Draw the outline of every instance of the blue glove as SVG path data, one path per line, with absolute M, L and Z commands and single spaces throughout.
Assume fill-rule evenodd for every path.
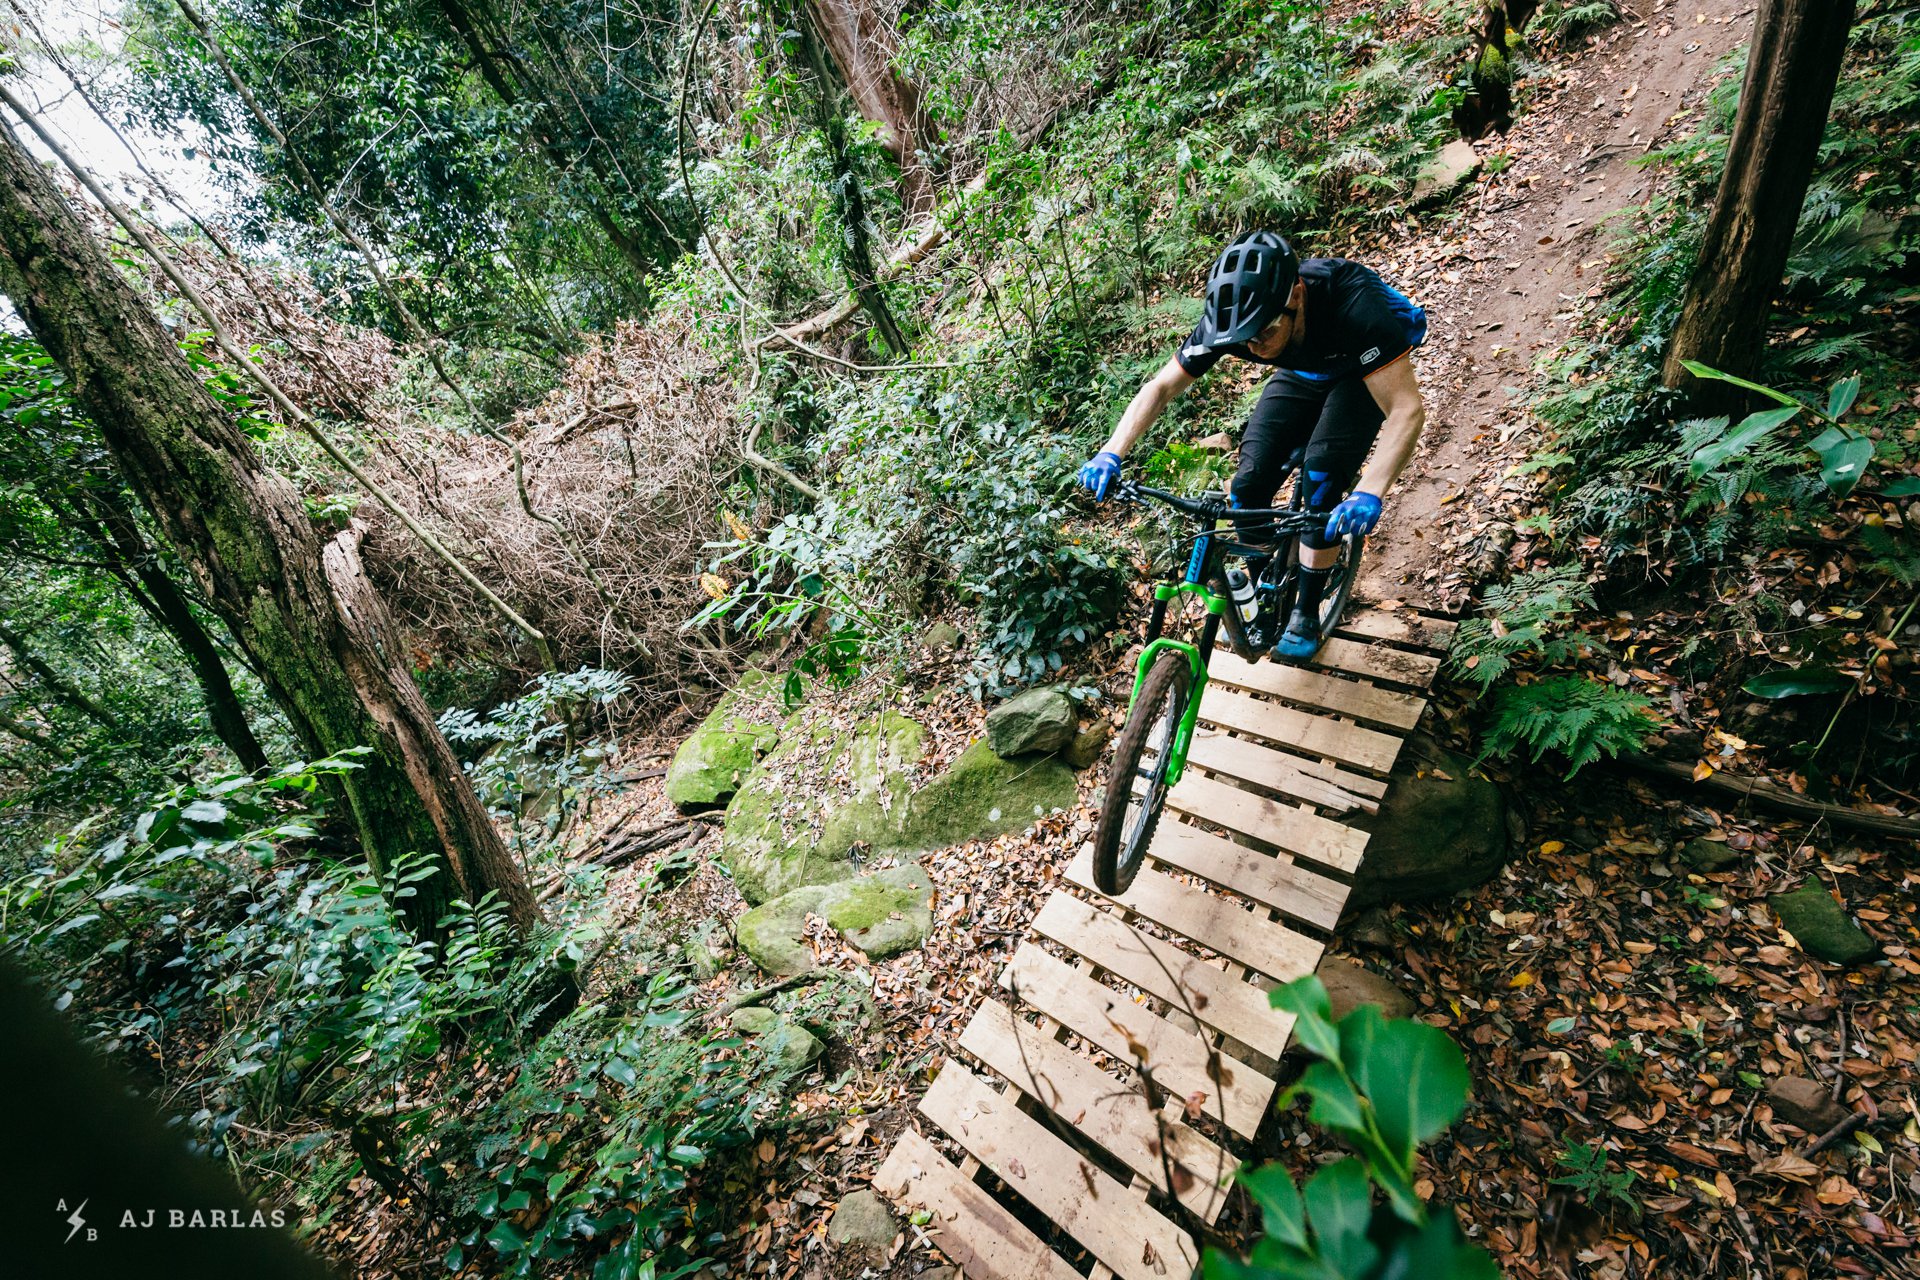
M 1365 535 L 1371 533 L 1379 521 L 1382 510 L 1382 499 L 1370 493 L 1353 492 L 1330 513 L 1325 533 L 1328 538 L 1336 538 L 1348 534 Z
M 1078 474 L 1078 482 L 1099 502 L 1105 501 L 1113 484 L 1117 481 L 1122 467 L 1122 459 L 1117 454 L 1102 450 L 1083 465 Z

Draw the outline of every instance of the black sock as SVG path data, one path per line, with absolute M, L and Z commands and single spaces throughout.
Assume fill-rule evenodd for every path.
M 1295 614 L 1317 619 L 1325 585 L 1332 569 L 1315 569 L 1301 564 L 1298 574 L 1295 599 Z

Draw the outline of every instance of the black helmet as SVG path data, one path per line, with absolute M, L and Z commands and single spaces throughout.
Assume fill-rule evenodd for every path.
M 1269 231 L 1254 231 L 1241 234 L 1225 248 L 1212 267 L 1208 281 L 1202 330 L 1205 346 L 1215 348 L 1240 344 L 1255 338 L 1281 313 L 1299 275 L 1297 256 L 1284 238 Z

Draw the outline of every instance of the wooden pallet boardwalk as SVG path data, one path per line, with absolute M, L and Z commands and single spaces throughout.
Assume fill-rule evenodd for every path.
M 966 1154 L 958 1164 L 910 1126 L 876 1174 L 873 1185 L 905 1211 L 929 1211 L 928 1233 L 970 1280 L 1179 1280 L 1198 1266 L 1196 1245 L 1168 1211 L 1174 1199 L 1210 1224 L 1225 1206 L 1225 1180 L 1271 1111 L 1277 1064 L 1291 1033 L 1290 1019 L 1268 1007 L 1267 990 L 1315 970 L 1365 852 L 1367 835 L 1341 819 L 1376 811 L 1404 736 L 1417 722 L 1455 624 L 1411 613 L 1362 610 L 1334 633 L 1311 669 L 1248 662 L 1216 652 L 1186 775 L 1171 793 L 1145 867 L 1125 894 L 1112 900 L 1093 889 L 1090 849 L 1076 857 L 999 980 L 1005 997 L 982 1002 L 919 1107 L 924 1120 Z

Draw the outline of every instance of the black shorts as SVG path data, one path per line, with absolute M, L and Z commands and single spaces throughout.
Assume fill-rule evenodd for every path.
M 1240 446 L 1238 468 L 1229 489 L 1239 506 L 1254 508 L 1281 505 L 1277 492 L 1295 452 L 1304 450 L 1303 475 L 1307 507 L 1317 511 L 1329 511 L 1341 500 L 1361 469 L 1385 417 L 1362 378 L 1345 378 L 1329 383 L 1313 382 L 1283 369 L 1270 376 L 1248 421 Z

